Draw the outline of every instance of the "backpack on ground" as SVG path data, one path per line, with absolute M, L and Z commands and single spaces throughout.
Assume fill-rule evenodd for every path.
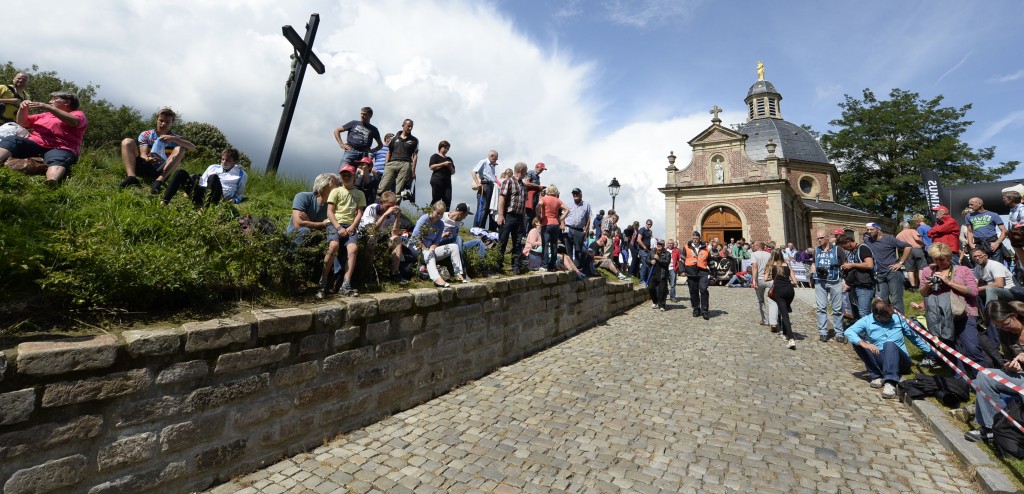
M 993 436 L 993 443 L 998 453 L 1011 456 L 1018 459 L 1024 459 L 1024 432 L 1022 432 L 1009 420 L 1003 414 L 996 414 L 994 419 L 992 428 Z M 1011 404 L 1006 408 L 1006 412 L 1019 424 L 1024 425 L 1024 405 L 1018 400 L 1013 400 Z
M 961 403 L 969 400 L 970 396 L 969 384 L 960 379 L 951 377 L 933 376 L 919 374 L 912 379 L 904 380 L 899 383 L 899 387 L 902 392 L 912 399 L 921 399 L 928 396 L 934 396 L 947 406 L 952 408 L 959 407 Z

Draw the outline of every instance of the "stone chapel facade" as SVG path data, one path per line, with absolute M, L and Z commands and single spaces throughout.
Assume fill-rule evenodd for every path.
M 835 202 L 835 186 L 839 177 L 838 169 L 829 162 L 818 141 L 804 129 L 783 119 L 780 104 L 782 96 L 770 82 L 760 79 L 751 86 L 745 99 L 749 118 L 735 130 L 722 125 L 717 105 L 711 112 L 714 116 L 711 125 L 688 142 L 693 151 L 692 160 L 680 169 L 676 167 L 674 153 L 670 153 L 666 185 L 659 189 L 665 196 L 667 237 L 687 241 L 694 231 L 700 231 L 705 241 L 717 238 L 726 243 L 729 239 L 774 240 L 782 247 L 789 241 L 802 248 L 816 245 L 811 238 L 815 230 L 822 229 L 830 233 L 837 228 L 863 232 L 865 223 L 878 220 L 870 214 Z

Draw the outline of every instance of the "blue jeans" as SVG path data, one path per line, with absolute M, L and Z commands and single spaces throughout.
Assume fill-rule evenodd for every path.
M 879 347 L 880 353 L 876 355 L 859 345 L 853 345 L 854 349 L 865 365 L 871 380 L 881 378 L 886 382 L 899 383 L 901 375 L 910 372 L 911 358 L 902 352 L 897 344 L 893 342 L 885 342 Z
M 477 192 L 478 200 L 477 205 L 477 209 L 475 214 L 473 226 L 479 228 L 487 229 L 487 224 L 489 213 L 489 208 L 493 191 L 494 184 L 491 182 L 482 182 Z
M 856 304 L 856 318 L 859 319 L 871 313 L 871 305 L 875 291 L 873 287 L 867 286 L 863 287 L 850 287 L 850 294 L 853 298 Z
M 555 271 L 555 263 L 557 256 L 557 248 L 561 233 L 559 225 L 556 224 L 552 225 L 547 225 L 542 227 L 542 258 L 545 268 L 549 271 Z
M 569 254 L 577 265 L 579 267 L 582 263 L 582 255 L 584 252 L 584 246 L 586 242 L 586 232 L 581 230 L 577 230 L 571 227 L 567 227 L 565 235 L 567 249 Z
M 468 241 L 464 241 L 461 237 L 458 237 L 456 241 L 459 246 L 460 252 L 465 252 L 469 249 L 476 249 L 478 255 L 482 258 L 486 255 L 486 249 L 484 243 L 479 239 L 472 239 Z
M 676 297 L 677 272 L 674 270 L 668 270 L 668 282 L 669 298 L 674 301 Z
M 903 299 L 904 285 L 904 274 L 900 271 L 890 271 L 887 273 L 876 273 L 875 276 L 878 298 L 890 302 L 894 308 L 901 313 L 905 312 Z
M 648 250 L 638 249 L 637 256 L 639 260 L 640 265 L 639 270 L 639 278 L 641 283 L 645 283 L 649 280 L 647 280 L 649 272 L 649 263 L 650 254 Z
M 977 386 L 979 390 L 995 400 L 1000 400 L 1000 393 L 1011 395 L 1017 395 L 1017 393 L 1007 386 L 999 383 L 993 379 L 980 373 L 973 382 Z M 995 415 L 999 413 L 991 403 L 990 403 L 979 394 L 977 398 L 976 405 L 975 419 L 980 426 L 989 429 L 992 427 Z M 1019 386 L 1024 386 L 1024 374 L 1012 373 L 994 369 L 990 369 L 994 373 Z
M 816 311 L 819 335 L 828 335 L 828 329 L 827 323 L 828 317 L 828 305 L 831 305 L 831 314 L 833 318 L 833 327 L 837 335 L 842 333 L 843 329 L 841 308 L 842 304 L 842 285 L 841 281 L 825 281 L 815 280 L 815 293 Z

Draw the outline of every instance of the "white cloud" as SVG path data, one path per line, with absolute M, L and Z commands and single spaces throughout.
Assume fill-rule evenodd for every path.
M 668 23 L 690 19 L 696 9 L 700 4 L 702 0 L 606 0 L 601 5 L 605 18 L 614 23 L 639 28 L 644 28 L 650 25 L 660 26 Z
M 993 83 L 1003 83 L 1015 81 L 1024 78 L 1024 68 L 1011 74 L 1000 76 L 994 77 L 988 80 L 988 82 Z
M 934 85 L 938 85 L 942 80 L 955 71 L 960 67 L 966 62 L 973 52 L 969 52 L 956 64 L 945 72 L 935 81 Z
M 213 123 L 254 160 L 254 169 L 262 173 L 280 116 L 292 48 L 281 34 L 281 25 L 291 24 L 301 35 L 311 12 L 319 10 L 321 21 L 314 48 L 328 70 L 322 76 L 307 70 L 279 173 L 307 177 L 326 171 L 336 171 L 341 154 L 331 134 L 334 128 L 358 116 L 358 108 L 371 105 L 382 133 L 397 130 L 403 118 L 414 118 L 422 147 L 418 181 L 420 203 L 430 198 L 426 163 L 441 138 L 450 141 L 457 169 L 453 199 L 474 204 L 468 170 L 492 148 L 500 150 L 503 165 L 544 160 L 551 168 L 542 178 L 566 191 L 578 185 L 597 209 L 610 206 L 606 185 L 614 175 L 624 186 L 616 203 L 625 221 L 649 216 L 663 226 L 664 197 L 655 189 L 665 183 L 665 156 L 673 150 L 685 164 L 690 156 L 685 142 L 710 123 L 706 113 L 610 128 L 598 119 L 602 103 L 595 101 L 596 68 L 591 62 L 575 60 L 568 54 L 541 49 L 493 6 L 464 0 L 442 3 L 436 0 L 383 0 L 371 3 L 344 0 L 326 4 L 309 0 L 284 3 L 268 0 L 222 2 L 180 1 L 163 8 L 139 7 L 136 2 L 61 3 L 62 16 L 78 20 L 61 29 L 41 29 L 30 23 L 10 23 L 5 34 L 10 54 L 32 54 L 14 61 L 19 67 L 34 64 L 82 84 L 90 81 L 101 86 L 100 96 L 118 104 L 129 104 L 146 113 L 168 104 L 188 119 Z M 44 19 L 54 7 L 50 1 L 23 3 L 19 17 Z M 649 9 L 659 6 L 678 15 L 678 8 L 647 1 L 640 6 Z
M 979 138 L 979 142 L 985 143 L 1011 125 L 1016 125 L 1024 122 L 1024 108 L 1011 113 L 986 127 Z

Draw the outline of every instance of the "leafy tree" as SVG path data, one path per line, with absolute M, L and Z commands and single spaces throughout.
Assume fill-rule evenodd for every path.
M 973 122 L 964 119 L 972 104 L 959 107 L 942 107 L 943 95 L 928 100 L 922 99 L 918 93 L 892 89 L 888 100 L 879 100 L 870 89 L 863 90 L 863 100 L 845 95 L 845 102 L 838 104 L 843 111 L 841 117 L 829 123 L 840 130 L 827 132 L 820 140 L 830 159 L 840 168 L 841 176 L 837 189 L 837 200 L 895 222 L 926 209 L 925 194 L 921 185 L 921 169 L 930 168 L 937 172 L 945 185 L 952 186 L 994 180 L 1015 170 L 1020 162 L 1012 160 L 990 168 L 984 165 L 995 156 L 995 147 L 973 149 L 959 138 Z

